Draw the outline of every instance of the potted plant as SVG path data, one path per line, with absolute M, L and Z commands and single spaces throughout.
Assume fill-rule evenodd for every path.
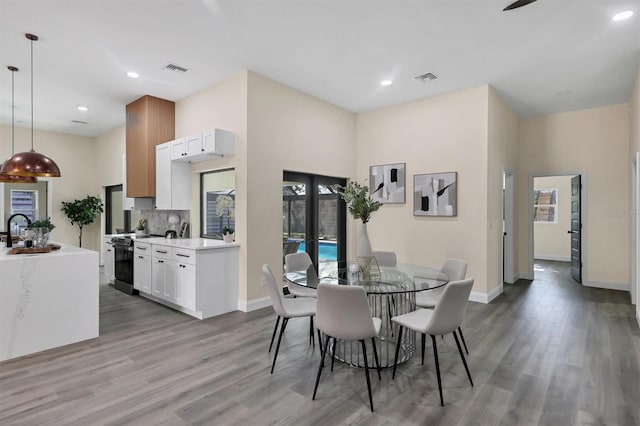
M 349 211 L 354 219 L 359 219 L 363 222 L 359 235 L 357 255 L 361 257 L 368 257 L 372 256 L 372 251 L 370 242 L 368 237 L 366 223 L 370 220 L 373 213 L 379 209 L 382 204 L 372 199 L 370 195 L 368 185 L 361 185 L 353 181 L 344 186 L 337 185 L 336 188 L 339 194 L 347 205 Z
M 49 239 L 50 233 L 56 226 L 51 222 L 50 216 L 49 218 L 37 220 L 28 225 L 28 229 L 32 230 L 33 234 L 31 235 L 35 235 L 36 245 L 40 247 L 43 247 L 47 245 Z
M 94 222 L 99 215 L 99 214 L 103 212 L 103 205 L 102 200 L 98 197 L 88 196 L 84 199 L 79 199 L 69 202 L 62 202 L 62 210 L 73 226 L 76 225 L 79 227 L 79 247 L 82 247 L 82 237 L 83 227 Z
M 141 236 L 146 235 L 146 219 L 140 219 L 136 228 L 135 232 L 136 236 Z
M 49 217 L 46 219 L 41 219 L 33 222 L 27 227 L 30 228 L 46 228 L 50 233 L 55 227 L 55 225 L 51 222 L 51 218 Z
M 218 195 L 216 198 L 216 213 L 218 217 L 222 217 L 226 216 L 226 226 L 224 226 L 222 230 L 223 238 L 224 242 L 233 242 L 234 236 L 234 230 L 230 224 L 230 220 L 234 214 L 234 200 L 231 196 L 227 195 Z

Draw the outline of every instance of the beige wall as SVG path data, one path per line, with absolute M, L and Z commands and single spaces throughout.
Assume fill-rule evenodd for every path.
M 266 290 L 259 286 L 262 264 L 269 263 L 277 277 L 282 275 L 282 187 L 283 171 L 287 170 L 342 177 L 352 177 L 355 165 L 356 116 L 352 113 L 249 71 L 248 77 L 247 200 L 247 272 L 248 300 L 265 297 Z M 355 238 L 349 238 L 352 245 Z
M 55 160 L 61 171 L 62 177 L 51 179 L 53 191 L 53 208 L 50 214 L 52 221 L 56 226 L 52 234 L 52 239 L 66 244 L 78 245 L 78 226 L 72 226 L 61 210 L 61 201 L 70 201 L 90 195 L 99 196 L 99 188 L 97 183 L 94 139 L 85 137 L 35 130 L 34 135 L 34 147 L 36 151 L 44 154 Z M 98 251 L 100 247 L 99 239 L 100 227 L 99 221 L 84 228 L 83 247 Z M 11 126 L 0 126 L 0 158 L 8 158 L 11 154 Z M 30 149 L 30 129 L 22 128 L 15 128 L 16 152 L 26 151 Z
M 486 293 L 490 287 L 487 281 L 487 200 L 488 194 L 487 175 L 488 153 L 488 86 L 477 88 L 359 114 L 357 118 L 357 179 L 361 182 L 368 178 L 369 166 L 375 164 L 406 163 L 407 203 L 382 206 L 367 226 L 373 250 L 396 250 L 399 261 L 439 267 L 446 258 L 453 257 L 469 260 L 468 275 L 475 277 L 474 291 Z M 454 217 L 414 217 L 412 201 L 413 176 L 417 174 L 456 171 L 458 182 L 458 215 Z M 353 231 L 349 239 L 356 240 Z
M 514 175 L 517 164 L 517 154 L 519 119 L 494 90 L 489 87 L 488 96 L 488 130 L 487 197 L 487 243 L 486 247 L 487 257 L 487 293 L 492 297 L 497 295 L 498 289 L 502 289 L 502 270 L 503 266 L 502 251 L 503 237 L 502 220 L 503 216 L 502 205 L 503 173 L 505 169 L 511 171 Z M 518 222 L 516 217 L 513 222 Z
M 630 151 L 629 158 L 634 159 L 637 152 L 640 152 L 640 68 L 639 68 L 631 95 L 630 108 Z M 637 302 L 640 300 L 640 277 L 636 276 L 636 289 L 635 293 L 636 299 L 636 317 L 640 325 L 640 303 Z M 631 227 L 631 221 L 635 220 L 636 224 L 640 224 L 639 217 L 640 213 L 634 205 L 632 208 L 629 220 Z M 640 250 L 636 252 L 636 261 L 640 266 Z M 640 170 L 640 164 L 638 164 L 636 169 Z M 634 276 L 633 272 L 630 272 L 632 278 Z M 637 188 L 637 192 L 640 193 L 640 188 Z M 632 263 L 630 266 L 633 267 Z
M 538 222 L 534 223 L 534 258 L 541 259 L 564 261 L 570 262 L 571 258 L 571 235 L 566 232 L 571 229 L 571 176 L 551 176 L 547 177 L 540 177 L 534 178 L 534 189 L 557 189 L 557 223 L 542 223 Z
M 200 237 L 200 173 L 205 171 L 235 168 L 236 206 L 236 242 L 240 243 L 239 276 L 240 285 L 239 296 L 240 300 L 246 300 L 247 290 L 247 198 L 246 144 L 247 138 L 247 72 L 243 72 L 181 100 L 176 103 L 176 138 L 198 133 L 205 130 L 219 128 L 235 133 L 235 155 L 203 162 L 193 163 L 191 167 L 191 205 L 190 216 L 192 237 Z
M 608 283 L 621 288 L 629 283 L 629 243 L 630 229 L 628 216 L 615 213 L 628 211 L 630 187 L 629 148 L 629 124 L 628 103 L 611 106 L 525 119 L 521 120 L 518 174 L 516 182 L 518 226 L 518 271 L 524 275 L 532 273 L 528 265 L 530 255 L 528 223 L 529 211 L 529 196 L 521 196 L 529 193 L 529 176 L 536 174 L 550 175 L 583 172 L 587 198 L 583 200 L 583 214 L 586 237 L 586 251 L 583 255 L 586 275 L 582 277 L 587 284 Z

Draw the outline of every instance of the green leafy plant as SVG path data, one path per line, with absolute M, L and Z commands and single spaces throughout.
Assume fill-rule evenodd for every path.
M 232 234 L 236 231 L 230 226 L 230 220 L 234 215 L 234 200 L 231 196 L 227 195 L 218 195 L 216 198 L 216 215 L 219 217 L 226 215 L 226 226 L 222 230 L 223 235 L 228 234 Z
M 366 223 L 370 220 L 372 213 L 378 210 L 382 204 L 378 201 L 374 201 L 370 195 L 368 185 L 361 185 L 356 182 L 350 182 L 345 186 L 336 185 L 335 187 L 341 197 L 347 205 L 349 211 L 354 219 L 360 219 L 362 223 Z
M 50 233 L 56 226 L 51 222 L 51 218 L 49 216 L 47 219 L 43 219 L 32 222 L 28 227 L 29 228 L 47 228 Z
M 144 231 L 146 228 L 146 219 L 140 219 L 136 228 L 139 231 Z
M 62 210 L 73 226 L 76 225 L 79 227 L 79 246 L 82 247 L 82 239 L 83 227 L 94 222 L 99 215 L 103 212 L 103 201 L 98 197 L 88 196 L 84 199 L 77 199 L 71 202 L 62 202 Z

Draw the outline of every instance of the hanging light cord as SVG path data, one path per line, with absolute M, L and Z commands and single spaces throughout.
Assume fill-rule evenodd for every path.
M 34 135 L 34 130 L 33 109 L 34 111 L 33 102 L 33 80 L 34 82 L 33 75 L 33 43 L 34 39 L 30 37 L 31 45 L 31 99 L 31 151 L 33 151 Z
M 15 88 L 14 83 L 15 69 L 10 68 L 12 77 L 12 98 L 11 102 L 12 114 L 12 156 L 14 155 L 15 151 L 15 125 L 14 127 L 15 119 Z

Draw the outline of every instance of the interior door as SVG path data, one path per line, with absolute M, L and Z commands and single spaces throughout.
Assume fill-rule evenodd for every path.
M 335 189 L 335 185 L 345 185 L 347 180 L 339 178 L 285 171 L 283 175 L 283 256 L 293 252 L 304 251 L 308 253 L 317 268 L 321 262 L 324 268 L 337 268 L 339 260 L 343 261 L 346 257 L 346 206 Z M 319 270 L 320 275 L 324 272 Z
M 579 283 L 582 283 L 581 272 L 582 267 L 581 254 L 581 231 L 582 227 L 581 218 L 581 176 L 578 175 L 571 178 L 571 230 L 569 231 L 571 234 L 571 275 L 574 280 Z

